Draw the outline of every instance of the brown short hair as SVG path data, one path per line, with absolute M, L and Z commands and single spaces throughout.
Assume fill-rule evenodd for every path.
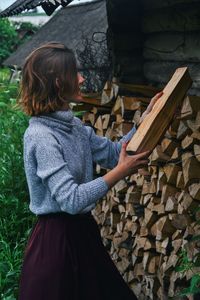
M 26 59 L 22 72 L 21 88 L 18 103 L 25 113 L 31 116 L 54 111 L 61 109 L 66 103 L 76 95 L 78 94 L 79 90 L 76 61 L 74 53 L 63 44 L 55 42 L 49 42 L 34 50 Z

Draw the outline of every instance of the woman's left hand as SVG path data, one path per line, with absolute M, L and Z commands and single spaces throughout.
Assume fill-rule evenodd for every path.
M 142 115 L 140 119 L 140 122 L 138 123 L 140 123 L 144 120 L 145 116 L 151 112 L 153 108 L 153 107 L 158 100 L 163 94 L 163 91 L 162 91 L 158 93 L 151 99 L 151 100 L 147 108 L 143 114 Z

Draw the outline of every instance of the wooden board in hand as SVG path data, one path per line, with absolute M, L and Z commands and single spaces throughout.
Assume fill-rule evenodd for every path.
M 127 147 L 127 151 L 131 151 L 133 153 L 137 153 L 145 151 L 152 151 L 159 142 L 161 138 L 169 126 L 172 119 L 177 108 L 183 100 L 186 93 L 192 84 L 192 81 L 189 74 L 187 66 L 183 68 L 178 68 L 175 72 L 171 79 L 163 90 L 163 94 L 160 99 L 159 98 L 152 110 L 145 118 L 139 127 L 129 143 Z

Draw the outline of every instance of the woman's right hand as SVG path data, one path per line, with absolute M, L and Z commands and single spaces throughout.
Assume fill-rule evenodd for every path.
M 118 181 L 130 175 L 135 173 L 141 168 L 147 165 L 149 161 L 147 159 L 150 154 L 150 151 L 148 151 L 134 155 L 128 155 L 126 151 L 127 143 L 123 143 L 122 146 L 120 154 L 118 163 L 116 167 L 103 176 L 103 177 L 107 184 L 109 188 L 113 187 Z
M 118 165 L 119 166 L 121 167 L 121 170 L 124 170 L 124 177 L 136 173 L 138 170 L 139 169 L 148 165 L 149 160 L 148 159 L 149 154 L 150 156 L 150 151 L 146 151 L 138 154 L 132 155 L 128 155 L 126 151 L 126 146 L 127 148 L 128 143 L 123 143 L 122 146 L 119 158 Z

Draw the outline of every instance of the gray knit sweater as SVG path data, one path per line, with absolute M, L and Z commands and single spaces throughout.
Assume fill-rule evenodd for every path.
M 72 214 L 86 213 L 95 207 L 96 202 L 106 194 L 109 188 L 103 177 L 99 177 L 93 180 L 93 161 L 106 168 L 111 169 L 117 165 L 122 141 L 126 141 L 130 139 L 135 132 L 135 127 L 118 142 L 113 142 L 105 137 L 97 136 L 94 131 L 90 126 L 85 126 L 79 118 L 75 117 L 71 110 L 65 111 L 58 111 L 30 118 L 29 125 L 24 134 L 24 164 L 30 197 L 30 210 L 37 215 L 63 211 Z

